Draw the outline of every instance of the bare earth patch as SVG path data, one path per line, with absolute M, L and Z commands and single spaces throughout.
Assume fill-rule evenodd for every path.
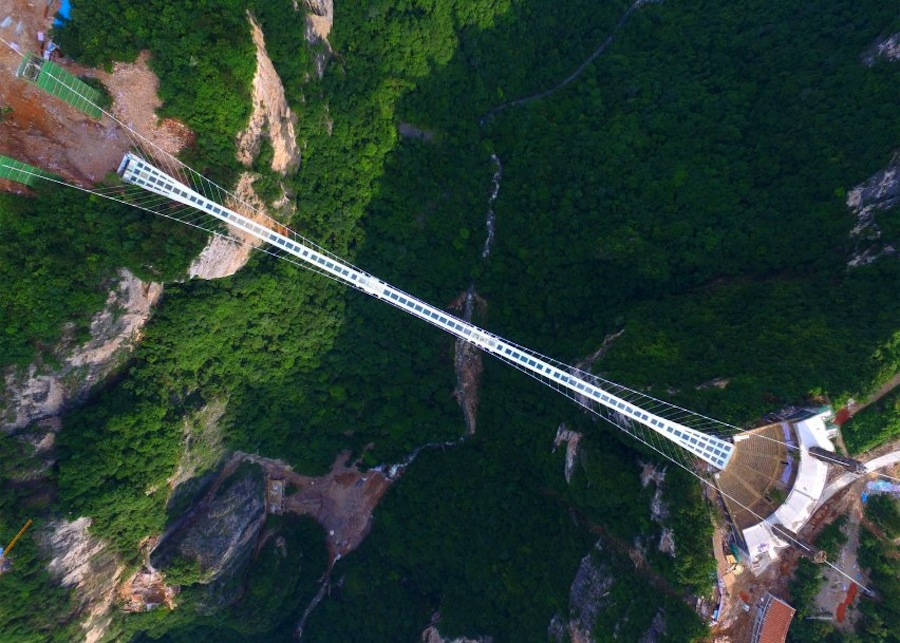
M 5 79 L 0 85 L 0 104 L 12 109 L 0 123 L 0 153 L 50 171 L 82 186 L 97 182 L 115 170 L 130 145 L 129 135 L 109 117 L 94 120 L 61 100 L 48 95 L 29 82 L 14 76 L 22 57 L 7 46 L 0 44 L 0 74 Z M 156 94 L 158 80 L 147 65 L 147 55 L 143 54 L 134 64 L 117 63 L 112 73 L 82 67 L 64 58 L 53 59 L 76 76 L 91 76 L 101 80 L 114 98 L 112 113 L 123 122 L 133 127 L 161 149 L 174 154 L 191 141 L 192 136 L 185 126 L 171 119 L 158 124 L 155 112 L 161 104 Z M 0 28 L 0 36 L 24 51 L 40 52 L 37 32 L 49 32 L 54 12 L 43 2 L 28 2 L 24 0 L 0 0 L 0 24 L 10 17 L 7 28 Z M 4 181 L 0 189 L 22 192 L 22 186 Z
M 144 51 L 134 63 L 116 63 L 111 74 L 97 70 L 93 74 L 101 80 L 110 92 L 114 100 L 112 112 L 115 117 L 150 140 L 158 148 L 174 156 L 193 142 L 193 134 L 185 125 L 173 119 L 158 119 L 156 112 L 163 105 L 158 95 L 159 80 L 148 65 L 149 53 Z
M 286 483 L 297 486 L 298 491 L 284 498 L 284 510 L 314 517 L 326 529 L 326 542 L 332 563 L 357 548 L 371 530 L 373 511 L 391 484 L 391 480 L 381 472 L 369 471 L 364 474 L 357 469 L 355 464 L 347 465 L 348 452 L 339 454 L 328 474 L 315 478 L 292 473 L 285 476 Z
M 377 471 L 360 472 L 355 463 L 348 464 L 349 452 L 343 452 L 338 455 L 329 472 L 323 476 L 313 477 L 296 473 L 291 466 L 282 461 L 238 452 L 222 470 L 212 488 L 231 473 L 241 461 L 253 462 L 263 467 L 269 479 L 283 481 L 285 492 L 281 511 L 311 516 L 325 529 L 330 565 L 358 547 L 372 528 L 372 513 L 393 481 L 386 475 Z

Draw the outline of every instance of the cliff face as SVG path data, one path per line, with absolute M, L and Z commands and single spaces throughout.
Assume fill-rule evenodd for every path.
M 61 520 L 52 520 L 38 536 L 40 544 L 50 562 L 48 568 L 51 578 L 63 587 L 75 589 L 76 613 L 87 615 L 82 624 L 85 642 L 92 643 L 101 640 L 110 622 L 110 609 L 116 598 L 116 586 L 124 570 L 123 564 L 104 541 L 91 536 L 88 532 L 91 522 L 90 518 L 82 517 L 72 522 Z
M 258 23 L 248 14 L 252 38 L 256 48 L 257 69 L 252 84 L 252 111 L 247 127 L 236 137 L 237 159 L 248 168 L 259 153 L 262 140 L 266 138 L 271 142 L 273 153 L 271 169 L 283 175 L 296 169 L 300 162 L 301 157 L 296 138 L 296 116 L 288 106 L 282 82 L 267 52 L 263 33 Z M 259 243 L 254 239 L 244 244 L 225 237 L 213 236 L 201 253 L 192 263 L 188 271 L 189 278 L 216 279 L 233 275 L 245 265 L 249 258 L 252 248 Z M 244 202 L 250 205 L 263 214 L 268 214 L 266 206 L 253 190 L 254 174 L 243 172 L 233 192 Z
M 104 309 L 92 317 L 90 328 L 90 340 L 82 345 L 75 345 L 71 337 L 63 340 L 53 356 L 60 362 L 54 367 L 41 363 L 34 363 L 26 369 L 9 369 L 5 374 L 5 387 L 0 396 L 0 429 L 9 432 L 23 428 L 33 422 L 58 415 L 70 404 L 84 398 L 93 386 L 101 382 L 119 367 L 128 357 L 140 337 L 140 332 L 150 315 L 151 309 L 163 292 L 162 284 L 142 282 L 127 270 L 121 269 L 118 282 L 110 292 Z
M 595 640 L 593 633 L 599 611 L 606 602 L 605 598 L 613 584 L 614 580 L 604 565 L 596 562 L 593 550 L 583 557 L 570 589 L 568 615 L 564 617 L 558 614 L 554 616 L 548 628 L 548 639 L 560 643 L 565 640 L 575 643 L 589 643 Z M 600 551 L 599 541 L 594 549 Z
M 193 260 L 188 270 L 188 277 L 208 280 L 221 278 L 233 275 L 245 265 L 249 258 L 252 246 L 222 236 L 216 235 L 211 237 L 208 243 L 197 257 Z
M 489 636 L 481 636 L 476 639 L 464 637 L 452 638 L 444 637 L 438 630 L 436 626 L 432 625 L 425 629 L 422 634 L 421 639 L 422 643 L 492 643 L 493 638 Z
M 863 54 L 862 60 L 867 66 L 871 66 L 880 61 L 895 62 L 900 60 L 900 32 L 891 35 L 875 43 L 868 51 Z
M 123 268 L 118 285 L 111 292 L 105 308 L 92 319 L 90 341 L 82 346 L 74 346 L 71 340 L 62 343 L 54 356 L 61 366 L 52 368 L 42 364 L 34 364 L 23 370 L 9 370 L 4 374 L 5 388 L 0 394 L 0 430 L 17 430 L 37 421 L 59 415 L 69 404 L 84 398 L 88 391 L 118 369 L 133 349 L 141 329 L 162 292 L 162 284 L 142 282 Z M 263 33 L 257 23 L 250 17 L 252 37 L 257 49 L 257 69 L 253 84 L 253 111 L 247 129 L 238 136 L 238 157 L 246 166 L 253 162 L 263 137 L 270 139 L 274 152 L 272 169 L 283 174 L 295 168 L 301 160 L 295 132 L 296 117 L 287 104 L 282 83 L 266 51 Z M 190 140 L 191 134 L 181 125 L 168 120 L 158 126 L 155 111 L 161 103 L 157 96 L 158 82 L 147 66 L 145 52 L 133 65 L 118 64 L 113 74 L 94 72 L 106 82 L 115 98 L 113 111 L 126 122 L 133 122 L 164 150 L 175 154 Z M 253 246 L 214 235 L 188 269 L 188 278 L 216 279 L 231 276 L 247 263 Z M 245 172 L 235 189 L 235 194 L 243 201 L 264 213 L 267 207 L 253 192 L 253 176 Z M 317 18 L 333 16 L 333 5 L 324 1 L 311 8 Z
M 847 207 L 857 216 L 857 222 L 849 235 L 856 243 L 856 251 L 847 265 L 852 268 L 868 264 L 883 256 L 889 256 L 896 252 L 897 239 L 884 239 L 877 221 L 877 213 L 885 211 L 900 204 L 900 153 L 896 153 L 885 168 L 877 172 L 864 182 L 849 192 L 847 196 Z
M 207 586 L 207 596 L 202 607 L 203 611 L 212 612 L 237 600 L 241 592 L 241 578 L 252 555 L 254 547 L 265 519 L 265 498 L 264 477 L 260 466 L 247 463 L 239 467 L 212 489 L 161 538 L 150 556 L 151 565 L 169 573 L 169 582 L 199 583 Z
M 847 194 L 847 206 L 857 218 L 857 222 L 849 235 L 856 245 L 853 255 L 847 264 L 849 268 L 853 268 L 866 265 L 882 257 L 893 255 L 897 252 L 898 239 L 885 239 L 877 222 L 877 213 L 885 211 L 900 205 L 900 152 L 895 150 L 893 157 L 884 169 L 877 172 Z M 876 42 L 862 55 L 862 63 L 868 66 L 879 64 L 896 64 L 900 59 L 900 31 Z
M 333 25 L 334 17 L 334 9 L 333 0 L 306 0 L 305 3 L 308 9 L 306 35 L 307 42 L 313 45 L 321 42 L 324 46 L 324 50 L 315 52 L 315 61 L 316 73 L 320 79 L 324 74 L 325 66 L 332 52 L 328 38 Z M 295 10 L 300 8 L 295 1 Z
M 298 165 L 300 160 L 300 152 L 297 145 L 295 131 L 296 117 L 287 104 L 283 85 L 267 53 L 263 33 L 258 23 L 249 15 L 252 38 L 256 47 L 257 69 L 253 81 L 253 108 L 247 129 L 238 135 L 238 160 L 248 167 L 258 153 L 261 139 L 266 134 L 270 140 L 274 151 L 271 169 L 283 175 Z

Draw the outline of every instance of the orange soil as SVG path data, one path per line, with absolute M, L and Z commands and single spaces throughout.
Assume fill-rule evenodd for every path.
M 0 105 L 9 109 L 0 125 L 0 153 L 55 173 L 83 187 L 99 181 L 107 174 L 115 170 L 131 143 L 126 133 L 110 117 L 94 120 L 58 98 L 48 95 L 26 80 L 14 77 L 22 57 L 8 46 L 0 43 Z M 159 103 L 156 93 L 158 81 L 146 65 L 145 55 L 136 64 L 118 65 L 112 74 L 85 68 L 58 56 L 53 59 L 76 75 L 91 75 L 105 83 L 116 101 L 112 110 L 119 119 L 147 136 L 163 149 L 175 153 L 191 140 L 191 133 L 175 120 L 157 124 L 154 112 Z M 9 15 L 13 22 L 0 32 L 0 37 L 18 46 L 22 52 L 41 52 L 36 33 L 43 31 L 48 39 L 56 4 L 48 9 L 45 3 L 22 0 L 0 0 L 0 20 Z M 4 181 L 0 190 L 22 192 L 22 186 Z
M 328 473 L 322 476 L 314 477 L 297 474 L 285 462 L 238 453 L 232 462 L 243 460 L 254 462 L 262 466 L 269 477 L 284 480 L 286 491 L 283 501 L 283 512 L 311 516 L 325 529 L 330 565 L 359 546 L 372 528 L 372 513 L 390 486 L 392 481 L 382 473 L 374 471 L 362 472 L 357 469 L 356 463 L 348 463 L 349 452 L 340 452 Z M 231 467 L 226 467 L 220 476 L 227 475 Z M 294 493 L 286 493 L 295 489 Z

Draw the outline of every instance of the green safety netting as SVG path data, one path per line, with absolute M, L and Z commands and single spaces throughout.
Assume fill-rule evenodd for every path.
M 27 79 L 48 93 L 60 98 L 93 118 L 99 119 L 103 113 L 97 105 L 100 98 L 100 92 L 86 84 L 54 62 L 44 60 L 32 53 L 27 53 L 17 71 L 17 76 Z
M 41 169 L 5 156 L 0 156 L 0 178 L 17 182 L 28 186 L 32 186 L 38 182 L 42 177 L 57 179 L 60 178 L 56 175 Z

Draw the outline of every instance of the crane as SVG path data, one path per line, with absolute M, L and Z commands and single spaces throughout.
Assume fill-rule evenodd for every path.
M 13 538 L 6 548 L 0 551 L 0 572 L 5 571 L 6 566 L 6 559 L 9 553 L 17 542 L 31 525 L 33 521 L 29 517 L 24 525 Z

